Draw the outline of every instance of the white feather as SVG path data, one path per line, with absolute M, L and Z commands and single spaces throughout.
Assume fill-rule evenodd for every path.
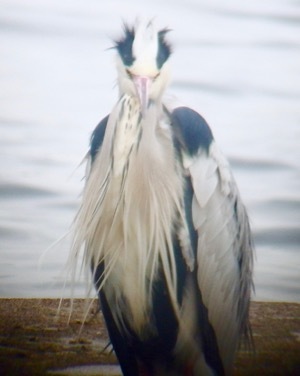
M 194 192 L 201 207 L 205 207 L 211 196 L 215 190 L 218 183 L 218 177 L 216 173 L 217 167 L 218 167 L 215 161 L 211 158 L 205 158 L 205 151 L 201 151 L 203 152 L 196 158 L 194 160 L 189 169 L 191 175 L 193 180 L 194 187 L 198 187 Z

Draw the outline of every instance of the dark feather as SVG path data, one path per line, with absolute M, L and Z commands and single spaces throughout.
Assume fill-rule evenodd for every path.
M 135 33 L 134 28 L 130 28 L 127 24 L 124 24 L 124 36 L 120 39 L 116 41 L 115 42 L 115 47 L 117 50 L 123 62 L 126 66 L 131 66 L 134 62 L 135 58 L 133 55 L 132 47 L 135 36 Z
M 204 118 L 199 114 L 195 111 L 189 108 L 185 107 L 178 107 L 170 114 L 172 127 L 176 140 L 184 151 L 191 156 L 197 154 L 200 148 L 204 149 L 208 152 L 210 145 L 213 140 L 213 135 L 211 130 Z
M 162 29 L 164 30 L 159 31 L 158 36 L 158 40 L 159 46 L 158 50 L 157 59 L 156 58 L 158 68 L 160 69 L 170 56 L 172 52 L 172 50 L 170 45 L 165 39 L 165 35 L 171 30 L 167 29 Z

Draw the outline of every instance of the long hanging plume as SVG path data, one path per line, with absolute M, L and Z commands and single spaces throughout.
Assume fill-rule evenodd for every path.
M 122 120 L 113 115 L 109 118 L 102 147 L 94 162 L 92 171 L 87 179 L 81 206 L 75 221 L 73 249 L 71 259 L 75 259 L 82 246 L 85 246 L 84 261 L 87 268 L 105 261 L 105 269 L 99 288 L 103 288 L 114 269 L 120 257 L 125 256 L 125 262 L 134 251 L 129 236 L 133 236 L 137 248 L 135 252 L 136 262 L 139 277 L 137 283 L 136 299 L 132 299 L 131 314 L 139 313 L 135 320 L 141 328 L 149 309 L 152 293 L 152 287 L 159 265 L 163 268 L 172 301 L 176 304 L 176 268 L 173 250 L 173 239 L 174 224 L 170 228 L 170 223 L 175 223 L 175 215 L 179 215 L 182 223 L 184 218 L 181 199 L 183 186 L 179 173 L 170 176 L 169 184 L 160 185 L 165 173 L 165 158 L 168 163 L 174 159 L 173 150 L 169 150 L 167 155 L 162 154 L 162 150 L 156 140 L 155 130 L 158 120 L 158 114 L 155 106 L 150 106 L 145 119 L 136 114 L 136 126 L 141 134 L 122 165 L 121 180 L 119 196 L 116 202 L 112 222 L 106 223 L 106 205 L 111 206 L 112 201 L 111 192 L 114 192 L 115 176 L 115 170 L 119 168 L 113 154 L 116 141 L 118 138 L 116 124 Z M 129 99 L 125 96 L 120 99 L 112 114 L 122 113 L 122 117 L 126 117 L 124 102 Z M 136 210 L 136 199 L 142 194 L 139 202 L 143 209 Z M 143 188 L 138 191 L 132 183 L 139 181 Z M 124 307 L 120 307 L 118 316 L 121 317 Z M 120 237 L 112 242 L 112 238 L 119 233 Z M 141 309 L 136 311 L 134 304 L 140 305 Z M 154 158 L 153 164 L 147 162 Z M 159 191 L 160 195 L 155 194 Z

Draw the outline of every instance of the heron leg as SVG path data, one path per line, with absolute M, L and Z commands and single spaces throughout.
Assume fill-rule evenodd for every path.
M 104 292 L 100 290 L 100 297 L 103 315 L 104 316 L 110 339 L 119 362 L 124 376 L 138 376 L 140 375 L 136 359 L 133 350 L 128 345 L 117 327 L 115 323 L 111 312 Z

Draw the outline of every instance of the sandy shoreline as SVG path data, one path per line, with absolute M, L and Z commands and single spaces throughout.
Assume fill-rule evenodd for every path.
M 111 353 L 109 348 L 104 350 L 108 340 L 101 313 L 97 311 L 97 302 L 93 303 L 89 316 L 81 330 L 84 309 L 86 302 L 81 299 L 75 299 L 73 312 L 68 325 L 68 319 L 70 311 L 70 300 L 64 299 L 59 315 L 57 315 L 59 299 L 0 299 L 0 363 L 1 375 L 41 375 L 50 374 L 61 375 L 65 374 L 72 375 L 82 374 L 89 375 L 119 375 L 115 357 Z M 256 350 L 255 355 L 240 351 L 236 361 L 235 375 L 300 375 L 300 304 L 294 303 L 277 303 L 253 302 L 251 308 L 251 319 Z

